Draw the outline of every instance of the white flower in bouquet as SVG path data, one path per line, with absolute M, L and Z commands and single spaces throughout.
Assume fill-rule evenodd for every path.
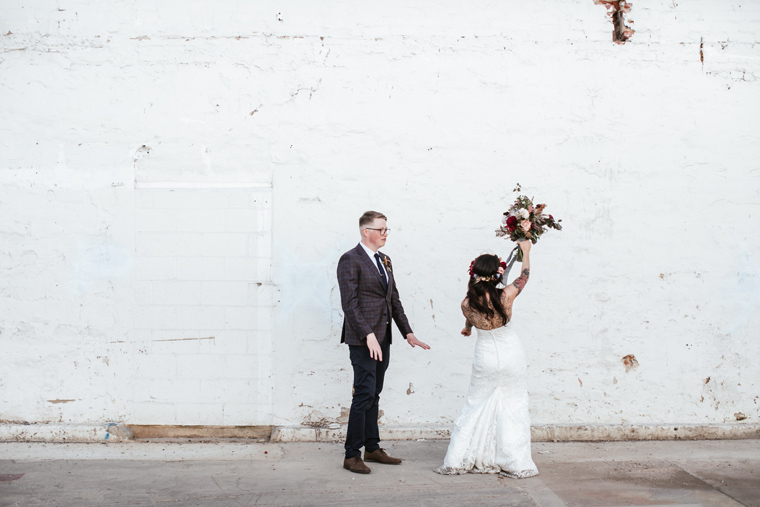
M 562 231 L 561 220 L 555 220 L 552 215 L 543 214 L 546 204 L 533 205 L 533 200 L 524 195 L 519 195 L 508 211 L 503 214 L 500 227 L 496 232 L 496 236 L 508 238 L 514 242 L 528 240 L 535 244 L 543 233 L 549 228 Z M 518 263 L 522 261 L 522 250 L 516 246 Z M 521 190 L 519 183 L 513 191 L 520 192 Z

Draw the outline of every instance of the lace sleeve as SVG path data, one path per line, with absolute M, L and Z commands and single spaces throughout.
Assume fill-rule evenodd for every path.
M 485 315 L 476 311 L 469 307 L 469 302 L 467 298 L 461 304 L 462 312 L 469 324 L 476 328 L 486 330 L 491 330 L 503 326 L 505 323 L 502 318 L 497 312 L 490 319 Z M 507 322 L 509 319 L 509 312 L 508 317 Z
M 460 305 L 462 313 L 468 323 L 472 324 L 472 319 L 470 318 L 474 312 L 469 308 L 469 302 L 468 298 L 465 298 Z

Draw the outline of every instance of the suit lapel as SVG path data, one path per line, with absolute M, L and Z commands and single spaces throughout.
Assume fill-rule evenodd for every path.
M 372 272 L 376 275 L 377 281 L 382 287 L 382 280 L 376 265 L 372 262 L 363 248 L 360 243 L 356 248 L 357 254 Z
M 358 244 L 355 250 L 357 254 L 376 276 L 377 281 L 380 285 L 381 289 L 383 285 L 382 282 L 382 278 L 376 265 L 376 264 L 371 261 L 361 244 Z M 390 292 L 391 288 L 392 280 L 392 275 L 388 269 L 384 265 L 383 267 L 386 273 L 388 283 L 388 287 L 386 291 L 386 296 Z M 384 258 L 384 254 L 379 254 L 381 255 L 381 259 Z

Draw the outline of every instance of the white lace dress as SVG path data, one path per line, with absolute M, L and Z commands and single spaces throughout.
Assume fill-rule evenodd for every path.
M 434 470 L 441 474 L 487 473 L 492 474 L 499 473 L 514 478 L 524 478 L 539 475 L 531 456 L 530 424 L 526 378 L 526 362 L 523 347 L 510 322 L 506 326 L 491 330 L 477 329 L 477 340 L 473 362 L 471 381 L 465 404 L 454 425 L 449 446 L 443 465 Z

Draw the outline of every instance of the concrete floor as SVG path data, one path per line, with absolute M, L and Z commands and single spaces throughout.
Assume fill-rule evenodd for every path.
M 401 466 L 370 465 L 374 471 L 365 477 L 342 470 L 342 445 L 325 443 L 175 442 L 140 442 L 93 444 L 0 443 L 0 506 L 151 506 L 350 505 L 439 506 L 460 505 L 613 507 L 618 506 L 760 506 L 760 440 L 680 441 L 584 443 L 533 443 L 533 454 L 541 475 L 532 479 L 515 480 L 485 475 L 441 476 L 432 472 L 445 455 L 448 441 L 404 441 L 383 443 L 390 454 L 406 459 Z

